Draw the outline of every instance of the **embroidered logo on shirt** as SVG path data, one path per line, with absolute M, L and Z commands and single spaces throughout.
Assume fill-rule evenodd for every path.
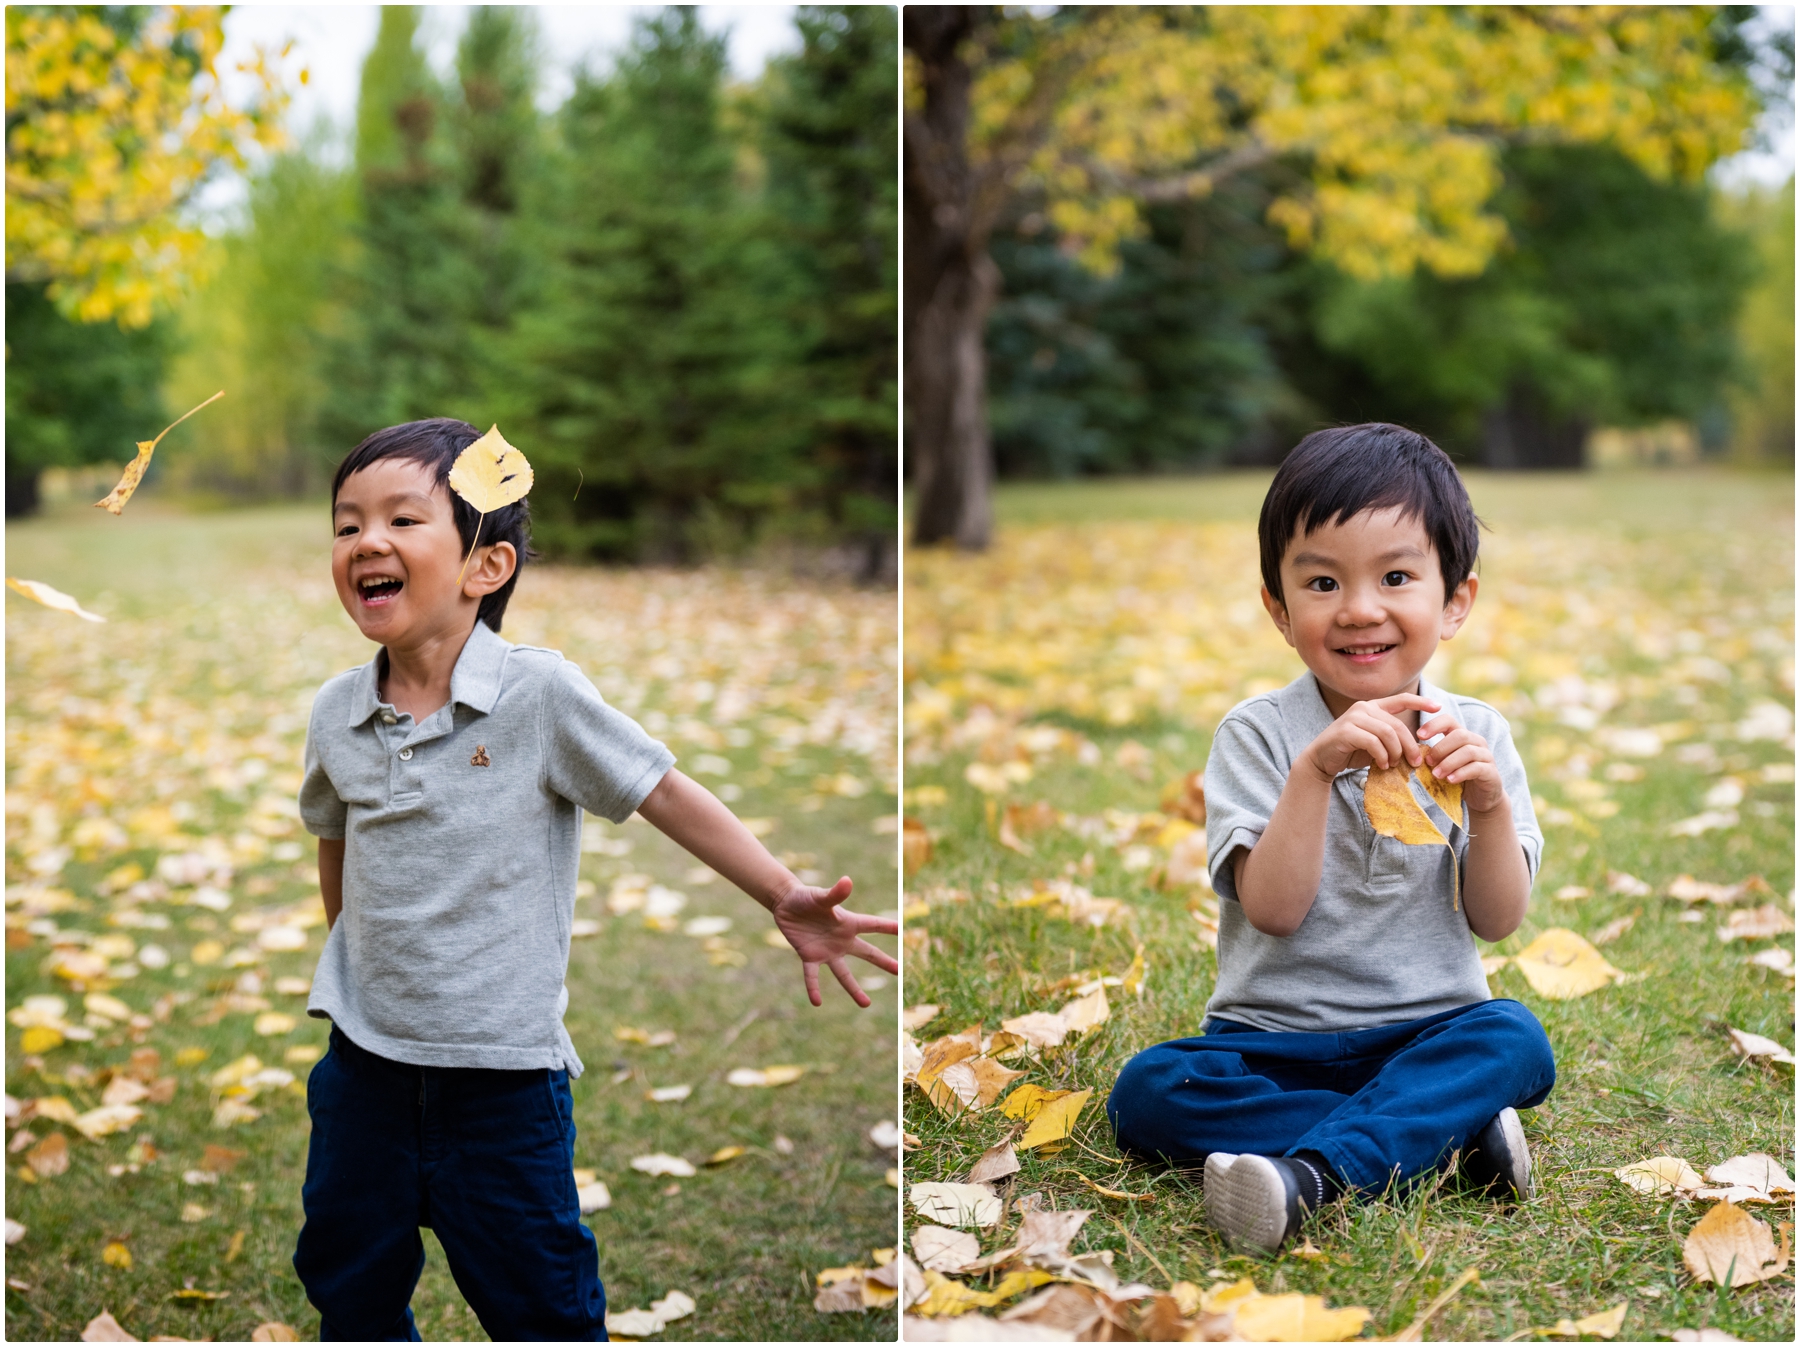
M 487 767 L 492 764 L 484 745 L 479 745 L 470 760 L 471 766 Z

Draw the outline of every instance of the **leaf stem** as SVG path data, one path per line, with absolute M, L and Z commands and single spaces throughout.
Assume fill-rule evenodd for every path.
M 470 549 L 457 578 L 456 584 L 459 588 L 478 541 L 481 529 L 485 516 L 485 512 L 481 512 L 478 516 L 477 530 L 471 543 Z

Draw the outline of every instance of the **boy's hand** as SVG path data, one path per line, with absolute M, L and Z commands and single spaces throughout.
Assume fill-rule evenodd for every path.
M 898 934 L 898 922 L 846 911 L 838 906 L 852 893 L 852 881 L 844 876 L 829 890 L 798 882 L 776 900 L 771 909 L 776 925 L 802 960 L 805 985 L 812 1005 L 822 1006 L 818 965 L 827 965 L 858 1007 L 867 1008 L 871 1003 L 846 965 L 846 956 L 854 955 L 893 975 L 900 971 L 897 961 L 860 937 L 865 933 Z
M 1473 813 L 1490 813 L 1509 805 L 1491 748 L 1483 737 L 1458 724 L 1446 713 L 1424 721 L 1415 733 L 1421 741 L 1441 734 L 1439 741 L 1424 748 L 1424 757 L 1435 777 L 1462 786 L 1464 801 Z
M 1328 784 L 1341 772 L 1371 765 L 1385 769 L 1403 761 L 1415 767 L 1425 760 L 1425 753 L 1399 715 L 1406 711 L 1437 712 L 1439 704 L 1414 694 L 1398 694 L 1380 700 L 1354 703 L 1308 746 L 1303 757 L 1322 781 Z

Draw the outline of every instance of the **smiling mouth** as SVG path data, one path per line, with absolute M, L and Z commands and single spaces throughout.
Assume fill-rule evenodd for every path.
M 1395 644 L 1372 644 L 1337 648 L 1337 653 L 1353 660 L 1368 661 L 1378 658 L 1395 648 Z
M 359 596 L 364 604 L 370 606 L 385 604 L 398 594 L 404 586 L 402 581 L 390 578 L 383 578 L 366 581 L 359 587 Z

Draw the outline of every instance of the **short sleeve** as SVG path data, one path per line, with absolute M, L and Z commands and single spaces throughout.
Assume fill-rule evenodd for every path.
M 629 817 L 674 764 L 674 755 L 628 716 L 607 704 L 577 665 L 564 660 L 547 681 L 540 725 L 547 787 L 596 816 L 618 823 Z
M 1524 766 L 1505 719 L 1495 712 L 1497 723 L 1490 738 L 1490 745 L 1512 812 L 1516 834 L 1524 851 L 1530 876 L 1534 881 L 1540 867 L 1544 838 L 1538 823 Z
M 319 747 L 320 707 L 325 698 L 315 698 L 305 744 L 302 786 L 299 793 L 299 807 L 302 821 L 309 832 L 323 839 L 343 839 L 346 834 L 348 807 L 335 788 L 322 762 Z
M 1285 787 L 1287 773 L 1278 760 L 1267 736 L 1243 715 L 1228 716 L 1214 736 L 1204 776 L 1210 872 L 1214 890 L 1222 896 L 1237 901 L 1231 855 L 1238 847 L 1251 848 L 1260 839 Z

